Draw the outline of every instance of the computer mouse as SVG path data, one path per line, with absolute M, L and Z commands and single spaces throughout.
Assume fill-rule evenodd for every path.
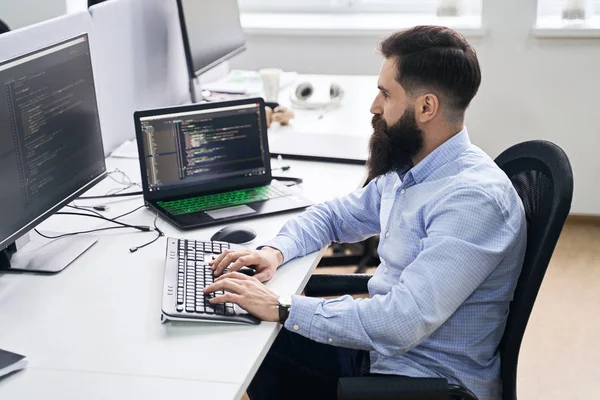
M 247 226 L 243 225 L 233 225 L 231 226 L 227 226 L 223 228 L 217 232 L 211 237 L 211 241 L 219 241 L 228 242 L 236 244 L 240 244 L 249 242 L 253 240 L 257 235 L 255 231 L 251 228 Z

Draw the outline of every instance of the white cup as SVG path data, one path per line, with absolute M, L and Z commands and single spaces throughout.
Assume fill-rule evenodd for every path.
M 277 102 L 279 93 L 280 83 L 280 77 L 282 73 L 282 69 L 270 68 L 269 68 L 259 70 L 262 79 L 263 87 L 263 97 L 266 102 Z

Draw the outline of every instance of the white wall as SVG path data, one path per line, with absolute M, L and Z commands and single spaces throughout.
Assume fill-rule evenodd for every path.
M 66 13 L 66 4 L 65 0 L 0 0 L 0 18 L 8 24 L 11 29 L 16 29 L 53 18 L 62 15 Z
M 569 155 L 575 174 L 575 191 L 572 213 L 600 214 L 600 191 L 597 185 L 597 178 L 600 174 L 600 60 L 600 39 L 538 39 L 531 36 L 536 12 L 534 0 L 489 0 L 484 3 L 487 35 L 481 38 L 468 38 L 478 52 L 483 74 L 482 86 L 468 113 L 467 123 L 473 141 L 494 157 L 512 144 L 529 139 L 547 139 L 561 146 Z M 350 74 L 378 74 L 381 60 L 376 51 L 378 37 L 303 37 L 248 36 L 248 51 L 231 60 L 231 68 L 256 69 L 269 66 L 275 66 L 304 73 Z

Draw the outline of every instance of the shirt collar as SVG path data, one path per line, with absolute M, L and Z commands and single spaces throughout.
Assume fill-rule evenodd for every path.
M 418 184 L 424 181 L 434 172 L 439 168 L 444 165 L 455 159 L 471 145 L 467 129 L 466 127 L 439 146 L 416 165 L 411 168 L 406 168 L 398 171 L 401 181 L 408 181 L 412 178 L 413 181 Z

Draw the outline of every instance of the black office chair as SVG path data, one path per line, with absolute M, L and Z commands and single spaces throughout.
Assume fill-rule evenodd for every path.
M 504 334 L 499 347 L 501 359 L 501 374 L 504 400 L 516 400 L 516 378 L 519 351 L 527 323 L 544 276 L 564 224 L 570 210 L 573 190 L 573 174 L 568 157 L 558 146 L 546 141 L 530 141 L 515 145 L 498 156 L 496 162 L 511 180 L 521 199 L 525 208 L 528 231 L 525 259 L 511 305 Z M 379 399 L 400 399 L 445 400 L 452 396 L 466 400 L 476 399 L 468 391 L 448 384 L 446 380 L 434 378 L 430 379 L 391 377 L 340 378 L 338 389 L 338 400 Z M 356 275 L 313 275 L 304 292 L 309 296 L 319 296 L 367 293 L 367 283 L 371 276 L 364 274 Z
M 0 21 L 0 34 L 9 32 L 10 30 L 9 26 L 1 20 Z

